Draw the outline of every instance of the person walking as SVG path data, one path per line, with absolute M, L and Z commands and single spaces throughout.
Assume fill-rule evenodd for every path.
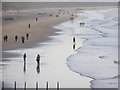
M 31 25 L 29 23 L 29 29 Z
M 17 34 L 15 37 L 15 42 L 17 42 L 18 38 Z
M 38 21 L 38 18 L 36 18 L 36 21 Z
M 21 40 L 22 38 L 22 43 L 26 42 L 25 41 L 25 39 L 22 35 Z
M 41 64 L 40 63 L 40 55 L 38 53 L 36 60 L 37 61 L 37 65 Z
M 75 37 L 73 37 L 73 41 L 75 44 Z
M 28 41 L 29 34 L 27 32 L 26 37 Z
M 25 52 L 23 56 L 24 62 L 25 65 L 26 63 L 26 58 L 27 56 Z

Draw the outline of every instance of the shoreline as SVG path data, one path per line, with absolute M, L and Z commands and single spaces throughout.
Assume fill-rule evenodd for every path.
M 94 72 L 93 71 L 92 73 L 92 69 L 88 69 L 88 72 L 86 72 L 80 69 L 81 68 L 85 69 L 86 71 L 85 67 L 86 65 L 83 67 L 76 68 L 74 65 L 78 65 L 76 66 L 80 65 L 85 64 L 89 64 L 89 62 L 91 63 L 89 60 L 88 62 L 87 59 L 90 60 L 88 59 L 92 60 L 89 58 L 84 58 L 84 54 L 81 55 L 80 52 L 80 51 L 83 52 L 90 52 L 89 54 L 92 52 L 90 51 L 86 51 L 87 49 L 89 50 L 90 47 L 88 46 L 91 46 L 92 48 L 92 44 L 92 43 L 97 44 L 94 46 L 93 44 L 93 47 L 95 47 L 97 48 L 98 45 L 98 47 L 103 45 L 100 44 L 105 44 L 106 47 L 106 44 L 101 42 L 102 43 L 97 43 L 100 41 L 93 41 L 95 42 L 86 43 L 88 42 L 92 40 L 94 40 L 98 37 L 97 36 L 101 36 L 98 38 L 102 39 L 100 38 L 104 39 L 105 37 L 109 39 L 110 39 L 109 36 L 110 38 L 109 33 L 111 36 L 111 33 L 107 31 L 108 30 L 107 27 L 108 29 L 107 24 L 106 27 L 107 30 L 105 32 L 102 27 L 102 30 L 101 28 L 94 27 L 94 24 L 93 27 L 92 27 L 92 23 L 91 26 L 87 27 L 91 29 L 91 31 L 92 33 L 92 29 L 95 31 L 97 31 L 97 33 L 101 33 L 96 36 L 97 37 L 92 38 L 88 38 L 87 35 L 87 33 L 86 35 L 84 31 L 83 38 L 81 35 L 82 40 L 87 39 L 89 40 L 86 42 L 85 40 L 85 42 L 83 41 L 84 47 L 80 47 L 76 50 L 76 54 L 73 54 L 69 56 L 67 60 L 68 62 L 67 64 L 71 71 L 72 70 L 74 72 L 75 72 L 81 75 L 82 76 L 83 76 L 93 79 L 90 81 L 91 85 L 90 87 L 93 88 L 103 88 L 101 87 L 100 87 L 102 84 L 102 83 L 99 82 L 100 81 L 102 82 L 102 79 L 105 83 L 106 80 L 108 84 L 106 84 L 106 88 L 110 88 L 115 87 L 118 88 L 116 87 L 117 85 L 117 84 L 115 80 L 117 80 L 117 79 L 119 75 L 116 74 L 117 75 L 113 75 L 115 74 L 111 75 L 101 77 L 100 79 L 99 74 L 97 77 L 97 73 L 104 74 L 103 75 L 105 74 L 103 73 L 98 71 L 98 73 L 97 70 Z M 103 65 L 105 68 L 109 68 L 109 66 L 106 62 L 102 61 L 100 62 L 104 62 Z M 81 58 L 79 59 L 84 59 L 83 61 L 79 62 L 78 55 L 80 54 L 81 56 Z M 111 63 L 111 61 L 107 62 L 112 64 L 111 67 L 113 67 L 118 66 L 114 64 L 116 63 Z M 109 82 L 111 82 L 116 83 L 115 85 L 111 86 L 110 87 Z M 96 57 L 96 60 L 95 60 L 97 64 L 97 58 L 98 60 L 101 59 L 100 56 L 98 56 L 99 58 Z M 108 53 L 108 56 L 102 56 L 104 57 L 108 57 L 109 55 Z M 98 81 L 99 83 L 98 86 L 97 84 L 96 86 L 97 82 Z M 92 65 L 95 66 L 94 64 L 91 64 L 91 66 L 92 68 Z M 89 47 L 89 48 L 85 49 L 85 47 Z M 77 60 L 73 60 L 75 59 L 75 55 Z M 98 22 L 98 27 L 99 27 L 99 23 Z M 88 35 L 91 34 L 91 33 L 88 33 Z M 75 63 L 78 62 L 79 64 L 77 64 Z M 84 62 L 84 60 L 86 60 L 86 62 Z M 111 31 L 112 29 L 109 28 Z M 100 68 L 103 66 L 101 65 L 102 66 L 98 68 Z M 103 25 L 105 24 L 103 23 L 102 23 Z M 108 47 L 110 46 L 108 45 L 107 45 Z M 102 58 L 103 60 L 105 59 L 103 58 Z M 90 75 L 88 74 L 89 72 L 90 74 Z M 96 75 L 93 74 L 96 73 Z M 105 22 L 108 23 L 110 22 Z M 112 26 L 111 23 L 110 25 Z M 105 67 L 104 64 L 104 63 L 105 63 Z M 113 79 L 114 81 L 111 80 Z M 115 30 L 117 30 L 116 28 Z M 94 50 L 95 48 L 93 48 Z M 104 54 L 103 52 L 102 54 Z M 110 59 L 112 59 L 111 57 Z M 104 84 L 103 82 L 103 86 Z M 100 85 L 99 87 L 99 85 L 100 83 Z M 112 23 L 112 20 L 111 21 Z M 85 37 L 84 35 L 85 34 Z M 93 35 L 94 37 L 94 34 Z M 114 34 L 113 35 L 114 37 Z M 111 46 L 111 43 L 110 44 Z M 106 52 L 107 54 L 107 51 Z M 94 52 L 93 53 L 94 55 Z M 86 55 L 87 57 L 87 54 Z M 116 54 L 115 55 L 116 57 Z M 83 55 L 83 58 L 82 56 Z M 81 63 L 83 64 L 81 64 L 80 63 Z M 93 70 L 94 71 L 94 68 Z M 112 81 L 109 81 L 110 80 Z
M 91 77 L 85 76 L 81 74 L 79 72 L 80 76 L 86 77 L 91 79 Z M 49 36 L 54 36 L 58 34 L 55 34 L 56 32 L 54 32 L 55 33 L 46 37 L 49 37 Z M 58 32 L 61 31 L 61 30 L 58 29 L 55 29 L 56 31 L 59 30 Z M 53 29 L 52 27 L 46 27 L 50 29 L 50 28 Z M 46 42 L 47 39 L 44 39 L 43 42 L 45 41 Z M 92 81 L 89 83 L 92 84 Z M 42 41 L 41 42 L 38 41 L 38 42 L 41 43 Z M 69 69 L 74 72 L 73 70 Z M 78 72 L 75 72 L 75 73 L 78 73 Z M 52 26 L 51 24 L 50 26 Z M 33 47 L 34 45 L 32 46 Z M 28 46 L 26 45 L 26 46 Z M 68 20 L 69 21 L 69 20 Z M 54 25 L 53 25 L 54 26 Z M 54 34 L 55 34 L 55 35 Z M 34 42 L 35 43 L 35 42 Z M 69 67 L 68 67 L 69 68 Z M 92 78 L 93 79 L 93 78 Z

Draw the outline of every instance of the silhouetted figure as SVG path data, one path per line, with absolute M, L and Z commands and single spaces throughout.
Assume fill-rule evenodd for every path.
M 37 65 L 41 64 L 40 63 L 40 55 L 38 53 L 36 60 L 37 61 Z
M 85 24 L 86 23 L 82 22 L 81 21 L 80 26 L 84 26 Z
M 38 18 L 36 18 L 36 21 L 38 21 Z
M 4 37 L 4 41 L 7 42 L 8 38 L 8 36 L 6 34 Z
M 17 34 L 15 37 L 15 41 L 17 42 L 18 38 Z
M 26 58 L 27 56 L 25 52 L 23 56 L 24 62 L 25 65 L 26 63 Z
M 75 18 L 71 17 L 70 20 L 73 20 Z
M 56 15 L 56 17 L 59 17 L 59 15 Z
M 38 64 L 36 68 L 37 73 L 40 73 L 40 65 Z
M 26 37 L 28 41 L 29 34 L 27 32 Z
M 29 23 L 29 29 L 31 25 Z
M 75 37 L 73 37 L 73 41 L 75 44 Z
M 21 40 L 22 38 L 22 43 L 25 43 L 25 39 L 22 35 Z

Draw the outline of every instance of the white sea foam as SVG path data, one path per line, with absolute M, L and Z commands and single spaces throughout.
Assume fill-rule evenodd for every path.
M 87 41 L 83 43 L 83 46 L 77 49 L 77 54 L 71 55 L 68 59 L 68 63 L 67 63 L 71 70 L 72 70 L 85 76 L 90 77 L 95 79 L 96 80 L 92 81 L 92 87 L 103 88 L 118 88 L 118 79 L 113 77 L 118 76 L 118 65 L 114 63 L 114 61 L 118 61 L 118 33 L 117 24 L 118 22 L 113 20 L 113 17 L 117 17 L 117 11 L 116 9 L 112 9 L 110 10 L 106 10 L 92 11 L 88 11 L 87 10 L 86 15 L 90 18 L 83 22 L 85 22 L 85 27 L 76 27 L 74 24 L 74 23 L 70 26 L 75 32 L 74 34 L 82 38 L 88 39 L 87 40 Z M 114 12 L 116 14 L 110 14 Z M 66 26 L 69 27 L 68 24 Z M 109 12 L 109 17 L 108 15 Z M 65 24 L 63 25 L 65 26 Z M 75 22 L 76 24 L 76 21 Z M 111 78 L 113 79 L 110 79 Z

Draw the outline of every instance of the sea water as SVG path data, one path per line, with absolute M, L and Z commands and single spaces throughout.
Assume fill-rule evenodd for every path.
M 117 10 L 118 9 L 111 9 L 107 10 L 89 11 L 86 11 L 85 15 L 90 18 L 82 22 L 85 22 L 85 26 L 83 27 L 76 26 L 76 22 L 77 23 L 81 22 L 81 20 L 75 20 L 75 23 L 71 24 L 70 27 L 73 28 L 75 37 L 76 36 L 85 39 L 85 42 L 84 42 L 82 47 L 79 48 L 75 51 L 78 53 L 70 55 L 67 60 L 68 61 L 67 64 L 71 70 L 84 76 L 89 77 L 95 79 L 91 81 L 92 85 L 90 86 L 93 88 L 118 88 L 118 64 L 114 63 L 114 61 L 118 61 L 118 21 L 114 19 L 118 17 Z M 67 24 L 66 27 L 69 27 Z M 65 24 L 64 25 L 65 27 Z

